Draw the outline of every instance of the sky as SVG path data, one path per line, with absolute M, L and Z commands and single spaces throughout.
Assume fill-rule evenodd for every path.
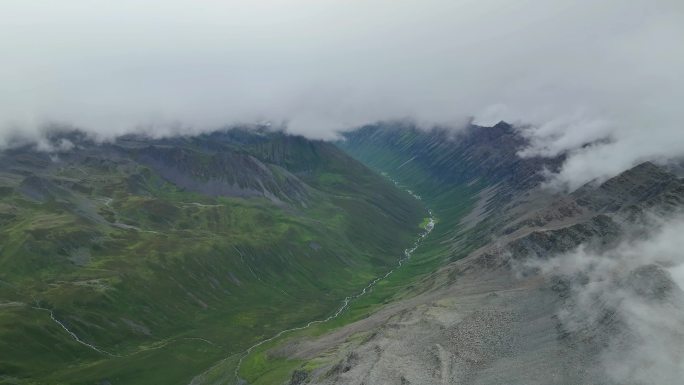
M 684 92 L 684 2 L 680 0 L 515 0 L 288 0 L 233 1 L 145 0 L 94 1 L 2 0 L 0 8 L 0 148 L 16 138 L 35 139 L 52 123 L 72 125 L 103 139 L 134 131 L 157 135 L 200 132 L 235 124 L 270 122 L 311 138 L 332 139 L 341 131 L 382 120 L 411 119 L 426 128 L 438 125 L 459 129 L 472 119 L 483 126 L 503 120 L 523 126 L 531 144 L 520 156 L 570 154 L 560 173 L 550 176 L 549 184 L 572 189 L 594 178 L 606 178 L 644 160 L 664 161 L 684 155 L 684 129 L 680 115 Z M 603 138 L 597 145 L 583 146 Z

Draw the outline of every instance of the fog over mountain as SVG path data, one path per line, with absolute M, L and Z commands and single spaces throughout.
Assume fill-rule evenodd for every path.
M 470 121 L 485 125 L 505 120 L 525 128 L 532 145 L 520 156 L 570 154 L 559 174 L 551 177 L 550 184 L 574 189 L 590 179 L 610 177 L 644 160 L 666 160 L 684 155 L 684 130 L 680 111 L 684 93 L 684 51 L 681 46 L 684 29 L 684 4 L 681 0 L 591 1 L 424 0 L 420 1 L 360 0 L 224 1 L 191 2 L 187 0 L 94 2 L 79 0 L 61 2 L 6 0 L 0 6 L 0 85 L 0 147 L 19 139 L 36 139 L 50 123 L 72 125 L 103 139 L 131 132 L 144 132 L 156 136 L 212 130 L 226 125 L 267 121 L 312 138 L 335 139 L 337 132 L 380 120 L 410 119 L 425 127 L 440 125 L 458 129 Z
M 644 223 L 634 226 L 628 232 L 629 236 L 612 249 L 601 251 L 593 250 L 586 244 L 572 251 L 546 260 L 533 259 L 526 261 L 527 266 L 540 268 L 543 274 L 565 277 L 583 277 L 570 282 L 569 304 L 558 313 L 560 323 L 568 330 L 576 331 L 585 328 L 600 328 L 605 313 L 597 310 L 597 304 L 602 304 L 614 312 L 613 316 L 625 320 L 627 330 L 617 334 L 607 345 L 601 355 L 598 369 L 615 383 L 664 384 L 676 384 L 683 375 L 681 328 L 684 323 L 684 310 L 681 298 L 667 303 L 664 298 L 680 295 L 684 282 L 682 259 L 682 240 L 680 235 L 684 227 L 683 216 L 679 213 L 670 217 L 648 216 Z

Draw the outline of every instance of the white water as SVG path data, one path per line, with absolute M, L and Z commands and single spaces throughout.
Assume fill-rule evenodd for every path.
M 239 372 L 244 359 L 255 349 L 262 345 L 272 341 L 280 337 L 285 334 L 306 329 L 314 325 L 328 322 L 340 316 L 349 306 L 352 301 L 361 297 L 368 293 L 379 282 L 390 276 L 393 272 L 404 264 L 418 248 L 425 237 L 427 237 L 434 228 L 435 222 L 432 210 L 428 209 L 429 220 L 424 229 L 412 246 L 404 251 L 404 256 L 398 260 L 397 266 L 383 275 L 378 277 L 373 280 L 357 294 L 348 296 L 342 301 L 341 305 L 335 313 L 324 319 L 312 321 L 302 326 L 283 330 L 269 338 L 261 341 L 251 346 L 242 353 L 234 371 L 234 375 L 236 384 L 241 384 L 242 380 L 239 376 Z M 225 362 L 230 357 L 228 357 L 194 378 L 189 385 L 197 385 L 202 383 L 204 375 Z M 423 200 L 420 196 L 412 191 L 407 189 L 406 191 L 417 200 Z M 399 186 L 399 183 L 389 178 L 395 185 Z
M 55 317 L 53 310 L 39 306 L 36 300 L 36 306 L 32 306 L 30 307 L 36 310 L 48 312 L 52 321 L 59 325 L 71 338 L 80 344 L 85 346 L 101 354 L 118 358 L 131 356 L 140 352 L 159 349 L 163 348 L 179 340 L 192 340 L 201 341 L 214 346 L 220 347 L 220 346 L 204 338 L 198 337 L 185 337 L 172 339 L 155 346 L 140 349 L 132 353 L 124 355 L 114 354 L 87 342 L 83 341 L 78 335 L 71 330 L 61 321 Z
M 54 316 L 54 312 L 50 309 L 37 306 L 33 306 L 32 308 L 37 310 L 49 312 L 50 318 L 69 334 L 72 338 L 72 339 L 81 344 L 99 353 L 113 357 L 120 357 L 120 356 L 113 354 L 95 346 L 80 339 L 76 334 L 66 327 L 66 325 L 60 321 Z

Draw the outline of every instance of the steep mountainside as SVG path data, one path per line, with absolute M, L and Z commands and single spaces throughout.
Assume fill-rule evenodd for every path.
M 526 146 L 526 140 L 509 124 L 501 122 L 492 127 L 470 126 L 458 131 L 451 131 L 443 129 L 422 130 L 409 125 L 378 124 L 347 133 L 338 145 L 350 154 L 368 165 L 389 175 L 394 179 L 414 190 L 428 201 L 439 217 L 441 225 L 436 235 L 442 244 L 450 244 L 454 247 L 442 254 L 457 258 L 463 255 L 463 244 L 454 242 L 464 236 L 460 230 L 464 227 L 478 227 L 481 231 L 471 232 L 465 237 L 489 237 L 491 226 L 497 226 L 497 221 L 482 222 L 486 213 L 495 211 L 537 186 L 544 179 L 543 170 L 554 171 L 562 164 L 563 158 L 518 157 L 518 152 Z M 483 240 L 470 239 L 468 243 L 477 243 Z
M 417 296 L 397 302 L 365 319 L 321 338 L 290 342 L 298 357 L 307 360 L 304 383 L 329 384 L 395 383 L 400 384 L 640 384 L 677 383 L 682 366 L 658 355 L 676 355 L 684 342 L 684 293 L 670 276 L 671 256 L 657 254 L 651 258 L 642 255 L 652 223 L 636 224 L 646 218 L 634 214 L 649 211 L 655 207 L 662 212 L 676 212 L 684 206 L 684 180 L 647 162 L 596 187 L 586 186 L 560 204 L 580 207 L 580 211 L 566 214 L 562 222 L 558 221 L 556 202 L 537 212 L 537 219 L 507 234 L 421 280 Z M 614 194 L 610 205 L 604 205 L 606 190 Z
M 346 134 L 345 140 L 337 143 L 340 148 L 393 180 L 400 186 L 418 195 L 432 211 L 436 221 L 435 228 L 407 262 L 389 278 L 384 280 L 360 301 L 353 303 L 349 311 L 339 322 L 301 334 L 319 334 L 344 324 L 364 319 L 387 304 L 412 297 L 430 287 L 415 284 L 446 264 L 460 259 L 494 239 L 504 222 L 501 217 L 510 203 L 535 187 L 543 178 L 541 173 L 544 168 L 551 169 L 559 166 L 561 159 L 521 158 L 516 155 L 527 144 L 513 127 L 503 122 L 493 127 L 473 126 L 458 134 L 444 130 L 424 131 L 411 126 L 381 124 L 362 128 Z M 270 384 L 280 378 L 271 374 L 277 366 L 282 376 L 286 376 L 301 362 L 297 360 L 283 361 L 283 355 L 272 354 L 270 348 L 277 349 L 276 343 L 261 348 L 249 357 L 239 374 L 253 384 Z
M 684 323 L 684 295 L 676 278 L 684 269 L 684 247 L 670 246 L 684 229 L 684 179 L 674 171 L 646 161 L 602 183 L 590 183 L 568 194 L 543 188 L 544 173 L 559 168 L 564 158 L 520 158 L 517 153 L 528 144 L 515 128 L 503 122 L 493 127 L 472 126 L 457 133 L 441 130 L 423 131 L 407 125 L 379 124 L 348 133 L 344 141 L 334 144 L 262 130 L 233 130 L 200 136 L 157 139 L 126 137 L 101 145 L 73 132 L 53 136 L 51 153 L 26 148 L 4 151 L 0 157 L 0 339 L 0 363 L 0 383 L 201 384 L 586 384 L 675 384 L 684 373 L 681 363 Z M 431 229 L 435 229 L 415 243 L 421 228 Z
M 568 195 L 539 188 L 542 167 L 556 167 L 562 159 L 515 159 L 515 153 L 524 142 L 510 127 L 499 123 L 498 128 L 475 128 L 451 138 L 444 132 L 423 132 L 407 127 L 368 127 L 350 134 L 341 147 L 423 195 L 425 201 L 439 219 L 434 238 L 426 240 L 425 249 L 417 256 L 423 261 L 440 261 L 432 272 L 416 275 L 413 281 L 397 289 L 392 301 L 343 327 L 319 335 L 303 334 L 286 339 L 262 354 L 274 361 L 288 357 L 293 364 L 289 384 L 626 384 L 676 383 L 683 368 L 669 357 L 680 357 L 684 324 L 684 293 L 672 279 L 670 271 L 682 261 L 684 255 L 664 253 L 663 236 L 683 227 L 677 213 L 684 208 L 684 179 L 653 163 L 643 163 L 603 183 L 587 185 Z M 449 211 L 461 199 L 472 200 L 465 211 Z M 500 146 L 497 155 L 486 152 L 495 145 Z
M 184 384 L 219 361 L 225 364 L 221 376 L 232 377 L 234 359 L 247 347 L 280 331 L 333 313 L 343 298 L 393 267 L 418 234 L 420 221 L 427 215 L 420 202 L 330 144 L 263 130 L 231 130 L 207 135 L 161 139 L 123 137 L 112 143 L 98 144 L 78 133 L 61 133 L 51 136 L 52 151 L 39 151 L 26 147 L 0 152 L 0 353 L 0 383 L 23 384 Z
M 563 158 L 542 158 L 538 157 L 522 158 L 517 155 L 528 143 L 511 125 L 501 122 L 491 128 L 472 125 L 457 131 L 436 128 L 427 132 L 409 125 L 397 125 L 381 124 L 365 127 L 346 134 L 344 140 L 339 142 L 339 146 L 368 165 L 382 169 L 389 173 L 396 173 L 398 178 L 409 180 L 413 186 L 427 197 L 446 193 L 455 186 L 468 185 L 487 185 L 500 184 L 506 187 L 508 194 L 500 193 L 501 200 L 537 185 L 543 178 L 540 172 L 545 168 L 550 171 L 554 171 L 562 164 Z

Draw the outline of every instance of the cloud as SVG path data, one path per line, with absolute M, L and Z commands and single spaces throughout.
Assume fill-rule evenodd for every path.
M 684 230 L 684 216 L 680 213 L 666 219 L 651 216 L 641 224 L 629 226 L 622 242 L 604 249 L 584 245 L 573 251 L 545 260 L 536 259 L 527 261 L 526 266 L 537 269 L 550 278 L 567 282 L 568 294 L 557 314 L 562 329 L 576 336 L 580 340 L 599 348 L 597 366 L 592 369 L 599 378 L 596 382 L 622 384 L 671 384 L 680 382 L 684 375 L 684 277 L 684 239 L 680 236 Z
M 453 0 L 319 0 L 205 1 L 200 4 L 186 0 L 117 1 L 96 4 L 85 0 L 62 2 L 5 0 L 0 7 L 0 85 L 0 147 L 14 136 L 35 137 L 49 121 L 74 125 L 102 138 L 142 130 L 159 135 L 209 130 L 229 124 L 264 121 L 287 125 L 290 131 L 325 140 L 336 136 L 336 132 L 379 120 L 410 118 L 424 125 L 460 125 L 474 115 L 478 123 L 492 123 L 502 119 L 529 125 L 533 146 L 522 154 L 571 152 L 571 156 L 557 177 L 558 183 L 573 188 L 589 179 L 609 176 L 645 158 L 680 156 L 684 150 L 684 139 L 679 110 L 683 94 L 684 55 L 680 36 L 684 35 L 684 3 L 678 0 L 633 1 Z M 600 145 L 581 148 L 584 143 L 604 136 L 612 139 Z

